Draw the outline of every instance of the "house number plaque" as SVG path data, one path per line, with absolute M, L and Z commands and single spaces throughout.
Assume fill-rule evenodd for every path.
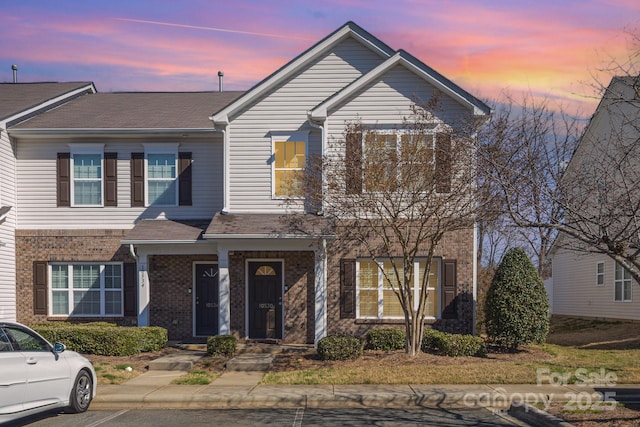
M 258 308 L 261 309 L 274 309 L 275 307 L 275 305 L 274 304 L 266 303 L 260 303 L 259 305 L 258 303 Z

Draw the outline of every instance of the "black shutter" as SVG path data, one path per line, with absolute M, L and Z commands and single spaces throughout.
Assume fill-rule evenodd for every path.
M 455 260 L 443 260 L 442 265 L 443 270 L 442 279 L 442 287 L 441 291 L 442 295 L 442 319 L 456 319 L 457 317 L 456 303 L 457 285 L 457 266 Z
M 104 183 L 104 206 L 117 206 L 117 153 L 104 153 L 105 164 Z
M 451 133 L 436 133 L 435 158 L 435 181 L 436 192 L 441 193 L 447 193 L 451 191 L 452 168 L 451 149 Z
M 362 193 L 363 182 L 362 159 L 362 132 L 353 132 L 346 135 L 345 159 L 346 165 L 345 177 L 346 181 L 346 194 L 358 194 Z
M 137 316 L 137 267 L 136 263 L 125 263 L 123 266 L 124 271 L 123 275 L 124 279 L 124 316 Z
M 131 153 L 131 207 L 142 207 L 145 205 L 144 188 L 145 175 L 144 166 L 144 153 Z
M 47 262 L 34 262 L 33 265 L 33 311 L 35 315 L 48 315 L 47 306 Z
M 353 259 L 341 259 L 340 264 L 340 275 L 341 279 L 340 296 L 340 318 L 356 318 L 356 261 Z
M 70 191 L 71 187 L 70 182 L 70 153 L 57 153 L 57 206 L 59 207 L 71 205 L 70 200 Z
M 184 206 L 188 206 L 192 205 L 192 154 L 189 152 L 179 152 L 179 160 L 178 164 L 179 168 L 179 205 Z

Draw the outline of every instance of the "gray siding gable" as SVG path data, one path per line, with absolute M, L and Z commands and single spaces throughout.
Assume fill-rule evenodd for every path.
M 353 38 L 373 52 L 382 60 L 394 55 L 395 51 L 375 37 L 354 23 L 350 21 L 277 70 L 253 87 L 242 96 L 215 114 L 210 118 L 216 123 L 225 125 L 236 116 L 258 100 L 263 98 L 276 87 L 281 86 L 312 63 L 315 62 L 349 37 Z

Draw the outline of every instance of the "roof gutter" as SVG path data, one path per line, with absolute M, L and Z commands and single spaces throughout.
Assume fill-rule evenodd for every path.
M 58 139 L 73 136 L 97 137 L 107 135 L 111 136 L 128 137 L 175 135 L 183 136 L 200 135 L 205 135 L 220 132 L 213 128 L 186 128 L 181 129 L 173 128 L 80 128 L 74 129 L 48 128 L 31 129 L 27 128 L 11 129 L 6 130 L 11 137 L 36 137 L 40 139 Z

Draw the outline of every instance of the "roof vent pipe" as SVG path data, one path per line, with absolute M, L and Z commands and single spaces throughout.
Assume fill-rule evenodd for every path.
M 223 71 L 218 71 L 219 83 L 219 92 L 222 92 L 223 90 L 223 78 L 224 74 Z
M 17 83 L 17 74 L 18 66 L 14 64 L 14 65 L 11 66 L 11 68 L 13 71 L 13 83 Z

